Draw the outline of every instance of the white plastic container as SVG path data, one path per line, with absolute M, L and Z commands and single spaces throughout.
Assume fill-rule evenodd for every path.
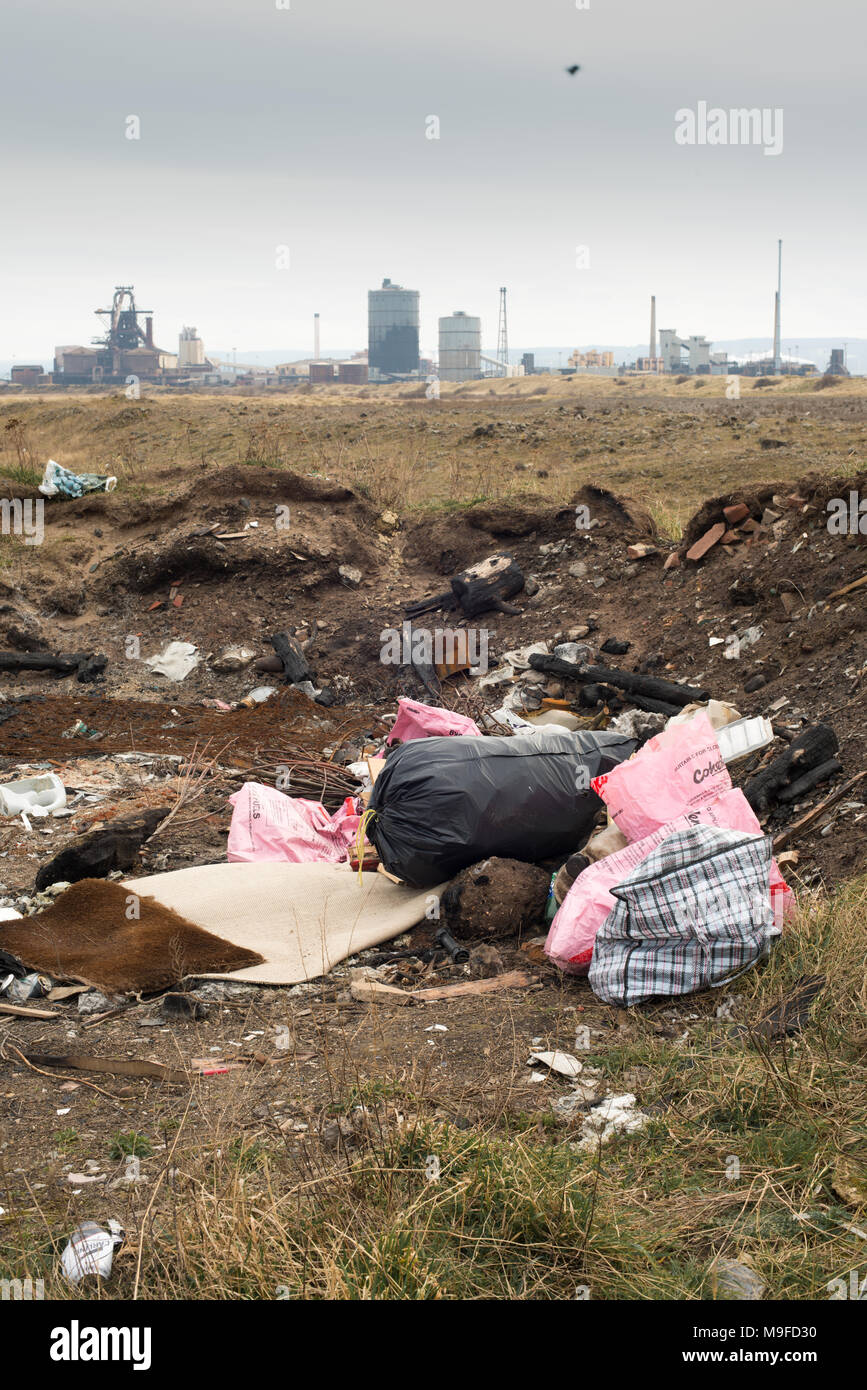
M 64 786 L 59 777 L 53 772 L 23 779 L 0 786 L 0 814 L 8 816 L 18 815 L 23 811 L 38 816 L 47 815 L 66 806 L 66 794 Z
M 717 739 L 725 764 L 735 761 L 768 745 L 773 741 L 774 735 L 770 722 L 763 716 L 741 718 L 716 730 Z

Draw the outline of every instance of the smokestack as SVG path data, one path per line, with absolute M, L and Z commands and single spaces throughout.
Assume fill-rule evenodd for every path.
M 655 294 L 651 298 L 650 336 L 649 351 L 649 355 L 652 360 L 657 357 L 656 315 L 656 307 Z
M 775 374 L 780 374 L 781 368 L 780 317 L 781 319 L 781 269 L 782 241 L 778 240 L 778 284 L 775 296 L 774 337 L 773 356 Z
M 320 356 L 320 316 L 318 312 L 314 314 L 314 360 L 319 362 Z
M 153 336 L 153 320 L 151 316 L 146 317 L 145 339 L 145 343 L 147 347 L 152 349 L 154 347 Z

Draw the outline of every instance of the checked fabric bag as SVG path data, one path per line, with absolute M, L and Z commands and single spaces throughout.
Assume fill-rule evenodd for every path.
M 775 923 L 769 884 L 772 849 L 770 838 L 706 825 L 697 825 L 670 835 L 611 892 L 618 902 L 598 930 L 588 976 L 595 994 L 607 1002 L 628 1008 L 656 996 L 675 996 L 722 985 L 768 953 L 770 939 L 780 933 Z

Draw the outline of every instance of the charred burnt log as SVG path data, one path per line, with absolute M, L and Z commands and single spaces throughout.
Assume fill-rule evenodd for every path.
M 708 700 L 710 694 L 707 690 L 667 681 L 655 677 L 582 663 L 574 663 L 555 656 L 534 653 L 529 656 L 530 666 L 536 670 L 583 683 L 602 683 L 613 686 L 632 697 L 638 697 L 644 702 L 637 707 L 648 709 L 648 702 L 657 702 L 652 707 L 655 712 L 667 713 L 665 706 L 673 707 L 675 712 L 692 702 Z
M 282 663 L 284 677 L 288 684 L 295 684 L 307 680 L 312 680 L 313 674 L 301 646 L 295 638 L 281 632 L 273 634 L 270 640 L 277 656 Z
M 489 611 L 495 610 L 514 615 L 520 611 L 506 601 L 523 590 L 525 579 L 523 573 L 513 557 L 504 552 L 490 557 L 455 576 L 451 581 L 451 590 L 408 605 L 404 609 L 410 619 L 431 611 L 461 609 L 465 617 L 472 618 Z
M 832 728 L 824 724 L 818 724 L 807 729 L 765 767 L 748 780 L 743 788 L 746 798 L 757 815 L 766 814 L 775 802 L 782 799 L 781 794 L 785 789 L 791 790 L 808 773 L 835 759 L 840 746 Z
M 778 797 L 779 803 L 788 804 L 795 801 L 817 786 L 843 771 L 842 765 L 838 759 L 832 758 L 824 762 L 781 790 Z
M 495 555 L 455 576 L 451 581 L 451 587 L 460 607 L 467 618 L 472 618 L 493 609 L 508 614 L 516 614 L 521 611 L 505 601 L 522 591 L 525 582 L 523 573 L 512 556 L 504 553 Z
M 108 660 L 105 656 L 82 652 L 53 654 L 48 652 L 25 653 L 17 652 L 0 652 L 0 672 L 43 671 L 61 676 L 77 673 L 80 680 L 92 680 L 105 669 Z

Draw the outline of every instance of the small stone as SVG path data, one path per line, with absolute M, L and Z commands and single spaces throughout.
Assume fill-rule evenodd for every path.
M 359 587 L 362 581 L 362 573 L 360 569 L 342 565 L 338 569 L 338 574 L 343 584 L 348 587 L 353 588 Z

